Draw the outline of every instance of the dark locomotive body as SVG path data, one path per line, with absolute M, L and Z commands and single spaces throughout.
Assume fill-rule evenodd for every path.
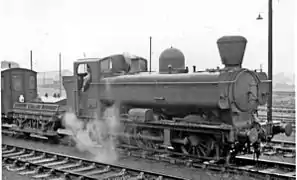
M 99 88 L 99 98 L 105 101 L 111 101 L 115 99 L 125 105 L 141 108 L 140 107 L 158 109 L 164 115 L 168 117 L 184 117 L 190 114 L 200 114 L 206 111 L 212 111 L 219 114 L 222 110 L 231 110 L 241 115 L 256 109 L 259 102 L 265 103 L 265 96 L 260 99 L 253 98 L 264 92 L 256 86 L 261 82 L 256 73 L 243 69 L 224 72 L 210 72 L 179 74 L 152 74 L 144 73 L 137 75 L 128 75 L 103 79 L 102 84 Z M 239 127 L 244 124 L 238 121 L 243 120 L 245 124 L 250 122 L 249 119 L 240 118 L 233 121 L 229 118 L 221 120 L 227 124 L 231 124 Z M 107 84 L 110 88 L 105 88 L 103 84 Z M 229 89 L 234 90 L 229 93 Z
M 266 103 L 268 92 L 267 86 L 269 82 L 265 73 L 252 71 L 241 67 L 247 40 L 240 36 L 227 36 L 218 40 L 219 51 L 224 68 L 210 69 L 190 72 L 185 65 L 185 58 L 180 50 L 173 48 L 167 49 L 160 55 L 159 64 L 159 72 L 147 72 L 147 60 L 138 56 L 120 55 L 115 55 L 103 58 L 81 59 L 74 63 L 74 75 L 62 77 L 67 96 L 67 105 L 65 109 L 58 105 L 47 106 L 47 115 L 42 114 L 41 106 L 29 113 L 29 117 L 15 115 L 14 120 L 18 130 L 25 131 L 23 126 L 29 126 L 29 131 L 48 136 L 54 136 L 65 133 L 56 129 L 62 128 L 62 115 L 64 111 L 72 111 L 84 122 L 97 121 L 105 122 L 110 120 L 105 115 L 105 111 L 113 107 L 115 115 L 122 128 L 118 132 L 111 132 L 118 137 L 120 143 L 137 146 L 141 144 L 141 148 L 166 148 L 199 157 L 203 159 L 214 159 L 218 160 L 227 158 L 240 152 L 246 152 L 250 150 L 250 145 L 257 149 L 260 142 L 270 140 L 274 134 L 282 133 L 291 134 L 290 125 L 276 125 L 272 123 L 260 123 L 256 117 L 257 107 Z M 25 114 L 26 108 L 15 108 L 15 114 Z
M 241 67 L 246 44 L 246 38 L 236 36 L 234 37 L 224 37 L 217 41 L 222 61 L 225 67 L 221 69 L 210 69 L 203 71 L 190 72 L 185 66 L 185 58 L 179 50 L 172 48 L 165 51 L 160 55 L 159 73 L 147 73 L 147 63 L 145 59 L 138 57 L 128 57 L 121 55 L 110 56 L 102 59 L 83 59 L 74 63 L 74 77 L 64 77 L 64 86 L 67 92 L 69 108 L 78 116 L 85 119 L 92 119 L 96 113 L 102 121 L 103 112 L 111 106 L 116 108 L 117 116 L 125 128 L 130 126 L 117 134 L 124 144 L 132 140 L 139 141 L 149 146 L 153 144 L 162 147 L 172 148 L 204 158 L 224 159 L 231 154 L 228 152 L 243 152 L 247 144 L 253 144 L 256 149 L 261 141 L 266 141 L 275 134 L 283 132 L 290 135 L 290 125 L 276 128 L 271 124 L 263 126 L 259 123 L 255 115 L 259 105 L 265 105 L 268 92 L 268 83 L 266 74 L 255 72 Z M 204 146 L 209 148 L 203 152 L 190 152 L 190 149 L 198 149 Z M 92 76 L 83 84 L 84 78 L 88 73 Z M 79 69 L 86 70 L 79 73 Z

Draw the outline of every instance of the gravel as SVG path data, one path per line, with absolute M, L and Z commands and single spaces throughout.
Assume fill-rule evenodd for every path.
M 213 174 L 209 172 L 198 169 L 185 167 L 183 166 L 179 166 L 167 163 L 153 161 L 144 159 L 140 159 L 131 157 L 120 157 L 118 161 L 114 164 L 128 166 L 132 168 L 136 168 L 140 169 L 149 170 L 162 173 L 183 177 L 188 179 L 203 180 L 231 179 L 235 180 L 240 179 L 244 179 L 248 180 L 249 178 L 241 176 L 224 174 Z M 47 151 L 59 153 L 89 159 L 94 161 L 94 156 L 92 156 L 88 153 L 79 151 L 73 147 L 69 147 L 61 145 L 55 145 L 39 142 L 34 142 L 29 140 L 25 140 L 8 137 L 3 135 L 2 138 L 2 143 L 7 144 L 15 145 L 23 147 L 42 149 Z M 11 179 L 16 179 L 12 176 L 8 176 L 12 173 L 5 175 Z
M 22 176 L 17 174 L 18 173 L 12 172 L 11 172 L 2 167 L 2 180 L 30 180 L 30 178 L 26 176 Z

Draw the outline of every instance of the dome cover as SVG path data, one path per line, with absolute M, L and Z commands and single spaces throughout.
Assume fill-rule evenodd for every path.
M 159 58 L 159 71 L 162 72 L 166 72 L 168 71 L 168 67 L 170 64 L 172 68 L 175 69 L 184 69 L 185 67 L 185 57 L 183 53 L 178 49 L 172 47 L 167 49 L 162 52 Z

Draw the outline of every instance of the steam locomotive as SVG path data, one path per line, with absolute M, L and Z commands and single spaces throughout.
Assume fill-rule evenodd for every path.
M 268 84 L 267 75 L 263 72 L 256 72 L 242 67 L 242 63 L 247 41 L 243 36 L 225 36 L 218 39 L 217 43 L 222 63 L 225 68 L 209 69 L 197 72 L 195 66 L 192 73 L 185 65 L 185 57 L 181 51 L 175 48 L 170 48 L 161 53 L 159 60 L 159 72 L 147 72 L 147 60 L 138 56 L 114 55 L 103 58 L 81 59 L 74 62 L 74 76 L 63 76 L 63 83 L 67 96 L 67 106 L 57 105 L 49 107 L 45 104 L 31 103 L 16 103 L 13 109 L 13 121 L 15 125 L 14 130 L 18 131 L 38 133 L 50 137 L 62 135 L 63 126 L 61 122 L 64 112 L 71 111 L 85 123 L 92 121 L 108 121 L 104 114 L 108 108 L 114 107 L 117 118 L 122 126 L 121 131 L 113 132 L 112 135 L 116 136 L 121 144 L 140 146 L 144 148 L 165 148 L 204 159 L 229 161 L 236 154 L 250 152 L 252 146 L 255 151 L 259 151 L 260 143 L 270 140 L 275 134 L 284 133 L 290 137 L 292 130 L 291 124 L 274 124 L 270 122 L 260 122 L 257 118 L 257 110 L 258 106 L 266 104 L 268 93 Z M 44 113 L 41 106 L 45 106 L 48 113 Z

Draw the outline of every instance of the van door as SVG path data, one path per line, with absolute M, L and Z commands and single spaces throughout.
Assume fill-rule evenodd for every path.
M 31 101 L 37 98 L 37 87 L 36 78 L 36 74 L 35 74 L 31 72 L 27 72 L 26 75 L 26 81 L 25 81 L 27 86 L 25 93 L 26 91 L 25 98 L 26 102 Z
M 25 78 L 24 73 L 20 72 L 12 72 L 11 75 L 11 92 L 11 105 L 15 104 L 14 103 L 19 101 L 20 94 L 21 95 L 25 96 L 24 86 Z M 25 100 L 26 102 L 26 99 Z

